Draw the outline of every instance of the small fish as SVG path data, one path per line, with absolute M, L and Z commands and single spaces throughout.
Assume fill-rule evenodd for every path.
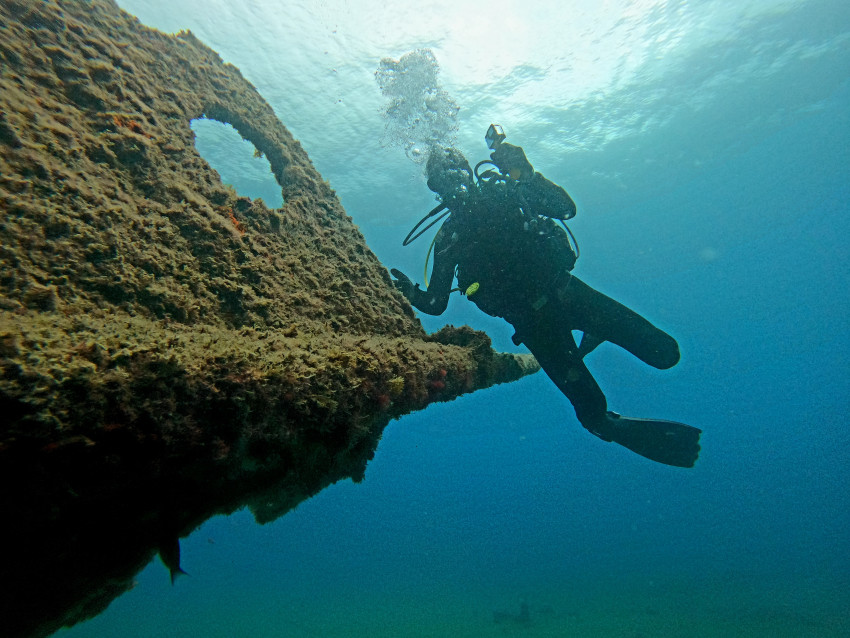
M 159 543 L 158 552 L 161 560 L 165 566 L 169 569 L 172 586 L 179 575 L 189 575 L 180 566 L 180 552 L 179 539 L 175 537 Z

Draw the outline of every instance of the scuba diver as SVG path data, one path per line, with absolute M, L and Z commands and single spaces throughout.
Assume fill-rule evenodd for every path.
M 625 417 L 608 410 L 604 394 L 583 361 L 584 357 L 605 340 L 615 344 L 657 369 L 668 369 L 679 361 L 678 343 L 673 338 L 630 309 L 587 285 L 571 273 L 579 254 L 576 241 L 563 222 L 576 215 L 576 206 L 565 190 L 534 170 L 521 147 L 506 143 L 502 128 L 492 124 L 485 139 L 493 153 L 473 168 L 456 148 L 433 148 L 426 163 L 427 187 L 437 194 L 440 203 L 413 228 L 404 241 L 405 246 L 447 216 L 432 244 L 434 260 L 430 284 L 427 276 L 429 252 L 426 260 L 425 291 L 397 269 L 391 269 L 396 288 L 420 311 L 435 316 L 445 311 L 451 291 L 459 290 L 487 314 L 507 320 L 515 329 L 514 344 L 525 344 L 552 381 L 570 401 L 582 426 L 604 441 L 615 442 L 651 460 L 673 466 L 692 467 L 698 457 L 701 430 L 683 423 Z M 577 345 L 572 330 L 582 331 L 581 341 Z M 451 288 L 455 277 L 459 287 Z M 490 166 L 479 175 L 482 165 Z

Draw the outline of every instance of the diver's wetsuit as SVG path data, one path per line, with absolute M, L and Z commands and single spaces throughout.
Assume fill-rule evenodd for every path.
M 581 330 L 589 341 L 611 341 L 650 365 L 663 370 L 675 365 L 679 359 L 678 345 L 673 338 L 630 309 L 592 288 L 570 273 L 575 261 L 565 234 L 552 219 L 569 219 L 575 214 L 575 205 L 564 189 L 536 173 L 518 192 L 515 184 L 484 185 L 471 189 L 467 196 L 448 204 L 452 214 L 437 234 L 432 278 L 426 292 L 414 287 L 410 295 L 410 302 L 422 312 L 437 316 L 445 310 L 456 273 L 461 292 L 476 282 L 479 289 L 468 297 L 488 314 L 506 319 L 516 329 L 515 342 L 525 344 L 550 378 L 571 402 L 582 425 L 603 439 L 610 440 L 605 433 L 607 403 L 604 394 L 583 362 L 583 356 L 594 346 L 578 348 L 571 330 Z

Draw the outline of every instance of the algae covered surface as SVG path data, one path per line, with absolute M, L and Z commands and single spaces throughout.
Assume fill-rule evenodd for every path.
M 513 380 L 537 369 L 529 358 L 494 353 L 486 336 L 462 327 L 427 336 L 333 192 L 251 84 L 188 31 L 172 37 L 145 27 L 108 0 L 48 2 L 9 0 L 0 4 L 0 208 L 0 378 L 2 507 L 17 524 L 3 529 L 7 546 L 19 548 L 2 577 L 13 593 L 0 607 L 8 635 L 43 635 L 100 611 L 131 584 L 135 571 L 215 512 L 229 512 L 248 504 L 260 522 L 272 520 L 336 479 L 361 477 L 385 425 L 395 416 L 495 383 Z M 282 191 L 284 206 L 274 211 L 227 188 L 196 151 L 190 121 L 205 117 L 230 124 L 267 157 Z

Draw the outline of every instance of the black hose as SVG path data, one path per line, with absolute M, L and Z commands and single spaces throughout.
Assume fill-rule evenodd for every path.
M 423 217 L 411 230 L 405 238 L 403 242 L 403 246 L 406 246 L 419 237 L 434 225 L 437 223 L 450 213 L 450 211 L 446 210 L 446 204 L 440 203 Z M 417 233 L 417 229 L 427 220 L 436 215 L 438 216 L 432 222 L 423 228 Z M 438 213 L 445 210 L 442 214 Z

